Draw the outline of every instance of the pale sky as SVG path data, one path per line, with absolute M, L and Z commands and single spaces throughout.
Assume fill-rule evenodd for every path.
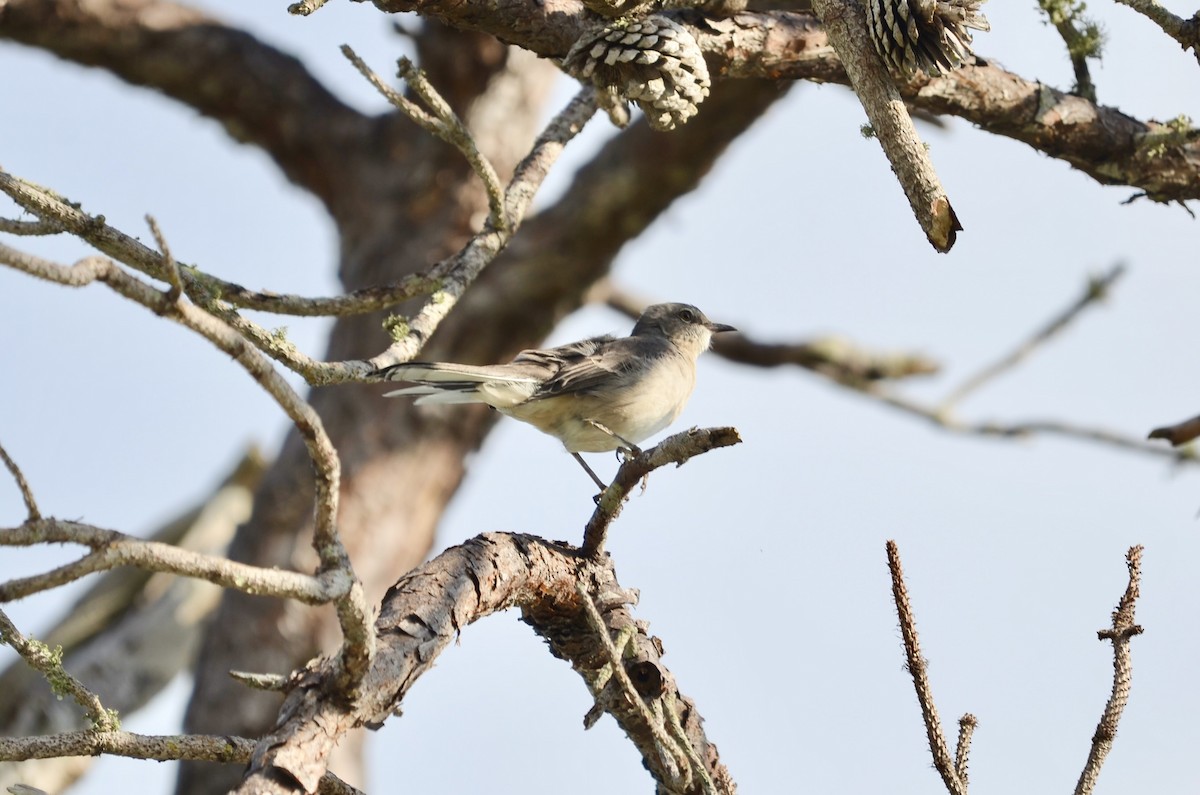
M 642 591 L 637 615 L 666 643 L 666 664 L 706 718 L 706 729 L 743 792 L 940 792 L 903 656 L 885 565 L 884 540 L 898 539 L 936 698 L 948 735 L 964 711 L 978 716 L 971 766 L 972 793 L 1061 792 L 1073 788 L 1111 684 L 1111 646 L 1096 641 L 1125 585 L 1125 549 L 1146 544 L 1132 697 L 1098 792 L 1196 791 L 1200 577 L 1200 470 L 1088 443 L 1043 437 L 1022 442 L 955 437 L 798 370 L 757 371 L 706 357 L 695 396 L 674 431 L 693 425 L 736 425 L 745 443 L 654 474 L 613 527 L 609 544 L 622 584 Z M 1088 275 L 1124 260 L 1129 270 L 1106 304 L 1088 311 L 1066 334 L 962 406 L 965 418 L 1004 421 L 1052 418 L 1144 436 L 1150 428 L 1200 413 L 1198 226 L 1181 207 L 1123 202 L 1135 189 L 1101 187 L 1061 162 L 951 119 L 948 131 L 920 129 L 965 229 L 949 256 L 928 247 L 875 141 L 861 138 L 862 108 L 845 88 L 802 84 L 734 147 L 698 192 L 679 202 L 618 260 L 615 280 L 647 298 L 687 301 L 767 342 L 838 333 L 872 348 L 921 351 L 944 364 L 944 375 L 906 386 L 905 394 L 932 400 L 1007 350 L 1078 296 Z M 0 268 L 0 441 L 22 466 L 45 513 L 142 534 L 209 489 L 250 441 L 275 451 L 287 421 L 246 376 L 206 342 L 97 286 L 73 292 Z M 252 287 L 317 295 L 334 291 L 335 240 L 318 203 L 289 186 L 262 153 L 230 142 L 216 124 L 160 96 L 23 48 L 0 44 L 0 101 L 0 166 L 59 191 L 145 240 L 144 213 L 156 215 L 178 258 Z M 609 717 L 585 733 L 586 687 L 509 613 L 470 626 L 373 740 L 374 788 L 430 793 L 558 793 L 565 779 L 579 795 L 651 791 L 649 775 Z M 503 419 L 477 457 L 438 534 L 442 548 L 495 529 L 577 540 L 592 509 L 592 484 L 553 439 Z M 303 59 L 339 95 L 366 109 L 383 105 L 336 50 L 345 41 L 384 74 L 400 51 L 386 19 L 367 4 L 332 4 L 306 20 L 287 16 L 286 2 L 204 4 Z M 1092 68 L 1101 101 L 1140 118 L 1200 117 L 1200 73 L 1194 58 L 1129 9 L 1103 2 L 1090 8 L 1110 35 L 1104 61 Z M 977 36 L 977 51 L 1026 77 L 1067 89 L 1072 80 L 1061 42 L 1028 2 L 987 5 L 994 32 Z M 171 790 L 174 765 L 104 758 L 79 792 L 106 793 L 117 781 L 151 793 Z M 37 635 L 78 591 L 66 589 L 5 607 L 21 629 Z M 152 734 L 177 732 L 186 681 L 124 726 Z M 550 341 L 629 329 L 627 319 L 595 306 L 571 318 Z M 546 189 L 550 197 L 612 128 L 599 116 L 572 146 Z M 0 572 L 25 574 L 74 557 L 73 552 L 0 550 Z M 321 355 L 325 322 L 277 320 L 306 352 Z M 81 242 L 5 240 L 68 263 L 89 252 Z M 13 483 L 0 476 L 0 527 L 20 522 L 24 511 Z M 602 477 L 616 470 L 608 456 L 591 457 Z

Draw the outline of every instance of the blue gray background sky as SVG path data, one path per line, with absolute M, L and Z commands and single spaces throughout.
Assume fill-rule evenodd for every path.
M 746 443 L 655 475 L 615 525 L 610 544 L 623 584 L 641 589 L 640 614 L 666 642 L 666 661 L 706 717 L 708 731 L 744 792 L 938 792 L 900 643 L 884 559 L 884 539 L 898 539 L 946 729 L 966 710 L 980 718 L 971 760 L 974 793 L 1060 792 L 1074 786 L 1111 683 L 1111 649 L 1095 639 L 1126 583 L 1123 555 L 1132 543 L 1147 545 L 1132 696 L 1100 792 L 1195 792 L 1200 608 L 1200 476 L 1153 458 L 1070 440 L 999 441 L 952 436 L 800 371 L 746 369 L 710 357 L 702 362 L 699 389 L 677 426 L 735 424 Z M 1198 224 L 1181 209 L 1141 201 L 1122 207 L 1132 188 L 1103 188 L 1061 162 L 951 119 L 947 130 L 921 130 L 965 228 L 949 256 L 928 247 L 876 143 L 859 136 L 863 110 L 845 88 L 801 84 L 731 151 L 698 192 L 680 201 L 619 259 L 615 280 L 647 298 L 688 301 L 766 341 L 841 334 L 869 347 L 921 351 L 944 364 L 944 375 L 906 386 L 906 394 L 932 399 L 1018 341 L 1077 296 L 1089 275 L 1124 260 L 1130 269 L 1110 299 L 1022 367 L 963 404 L 967 419 L 1057 418 L 1143 436 L 1152 427 L 1200 413 Z M 97 287 L 73 292 L 0 268 L 0 440 L 24 468 L 45 513 L 142 533 L 206 492 L 251 441 L 275 450 L 286 419 L 238 368 L 200 339 Z M 231 142 L 216 124 L 149 92 L 25 48 L 0 46 L 0 166 L 55 189 L 146 240 L 144 213 L 156 215 L 178 258 L 249 286 L 312 295 L 335 291 L 333 230 L 316 201 L 290 187 L 263 154 Z M 575 793 L 648 792 L 649 779 L 611 719 L 584 733 L 587 690 L 509 613 L 470 627 L 405 701 L 404 714 L 372 737 L 375 786 L 415 792 L 560 792 L 562 780 L 587 781 Z M 478 456 L 438 535 L 443 547 L 490 529 L 576 539 L 591 510 L 592 485 L 551 438 L 503 420 Z M 349 103 L 383 111 L 381 101 L 336 51 L 344 41 L 385 74 L 401 48 L 386 19 L 367 4 L 333 4 L 307 20 L 287 16 L 284 4 L 224 1 L 200 5 L 299 57 Z M 1134 12 L 1106 1 L 1089 8 L 1109 33 L 1104 60 L 1093 68 L 1101 101 L 1141 118 L 1200 117 L 1200 75 L 1195 60 Z M 1061 41 L 1029 2 L 987 5 L 994 32 L 977 36 L 977 51 L 1026 77 L 1067 89 L 1072 79 Z M 135 780 L 144 791 L 169 791 L 174 766 L 104 758 L 80 792 L 98 793 Z M 126 727 L 156 734 L 176 731 L 189 682 L 183 681 Z M 77 592 L 69 588 L 9 606 L 18 626 L 37 634 Z M 601 117 L 569 149 L 541 199 L 548 202 L 611 129 Z M 550 342 L 629 329 L 628 320 L 595 306 L 566 321 Z M 71 551 L 0 549 L 0 570 L 10 576 L 71 558 Z M 286 318 L 291 338 L 319 356 L 326 322 Z M 88 251 L 66 238 L 18 244 L 69 263 Z M 0 476 L 0 525 L 24 516 L 16 488 Z M 616 463 L 600 457 L 593 464 L 609 475 Z M 564 79 L 556 106 L 574 90 Z

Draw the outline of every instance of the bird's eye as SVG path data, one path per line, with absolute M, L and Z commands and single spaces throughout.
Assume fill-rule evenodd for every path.
M 677 317 L 681 320 L 687 323 L 694 323 L 696 320 L 696 313 L 689 309 L 682 309 L 677 313 Z

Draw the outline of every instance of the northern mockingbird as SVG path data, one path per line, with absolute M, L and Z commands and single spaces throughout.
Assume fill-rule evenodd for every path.
M 385 368 L 381 374 L 388 380 L 413 382 L 418 385 L 389 392 L 386 396 L 415 395 L 417 404 L 484 403 L 506 415 L 525 422 L 559 439 L 602 490 L 607 487 L 578 454 L 623 449 L 638 454 L 637 443 L 664 429 L 679 416 L 694 388 L 697 357 L 710 346 L 712 334 L 736 330 L 731 326 L 711 322 L 698 308 L 681 302 L 652 305 L 643 312 L 628 337 L 598 336 L 554 348 L 523 351 L 509 364 L 481 366 L 436 362 L 410 362 Z

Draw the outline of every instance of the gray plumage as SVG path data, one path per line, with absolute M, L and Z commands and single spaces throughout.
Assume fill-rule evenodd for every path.
M 637 444 L 668 426 L 683 409 L 694 387 L 696 359 L 709 347 L 713 333 L 735 330 L 730 326 L 713 323 L 697 308 L 688 304 L 670 303 L 650 306 L 641 315 L 629 337 L 597 336 L 554 348 L 522 351 L 511 363 L 481 366 L 434 362 L 411 362 L 386 368 L 382 373 L 387 380 L 410 381 L 417 385 L 390 392 L 386 396 L 416 396 L 418 404 L 484 403 L 559 439 L 603 489 L 604 485 L 577 454 L 636 448 Z

